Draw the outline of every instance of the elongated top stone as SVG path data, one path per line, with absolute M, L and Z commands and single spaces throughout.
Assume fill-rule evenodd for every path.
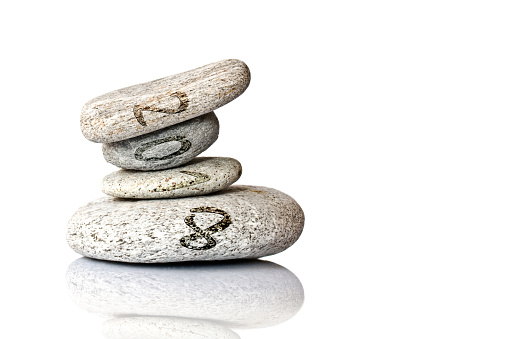
M 278 253 L 288 248 L 299 238 L 304 226 L 304 214 L 297 202 L 287 195 L 274 189 L 256 186 L 232 185 L 226 189 L 209 195 L 169 199 L 131 200 L 108 197 L 95 200 L 81 208 L 75 213 L 69 222 L 67 236 L 68 243 L 76 252 L 91 258 L 123 262 L 156 263 L 201 260 L 222 260 L 246 258 L 257 258 Z
M 227 59 L 179 74 L 121 89 L 102 95 L 86 103 L 82 110 L 80 122 L 83 135 L 91 141 L 105 143 L 123 140 L 155 131 L 212 111 L 230 102 L 243 93 L 250 83 L 250 73 L 246 64 L 239 60 L 233 59 Z
M 241 175 L 242 169 L 241 164 L 236 160 L 232 158 L 220 157 L 199 157 L 194 159 L 189 163 L 181 167 L 159 171 L 144 171 L 122 170 L 114 172 L 106 176 L 102 182 L 102 191 L 106 194 L 116 197 L 123 198 L 146 199 L 175 198 L 202 195 L 218 191 L 226 188 L 238 180 Z

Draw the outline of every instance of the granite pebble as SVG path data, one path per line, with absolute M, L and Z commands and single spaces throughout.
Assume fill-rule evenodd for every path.
M 68 223 L 67 240 L 71 248 L 82 255 L 92 258 L 115 261 L 141 263 L 158 263 L 203 260 L 223 260 L 245 258 L 257 258 L 278 253 L 288 248 L 299 238 L 304 226 L 304 214 L 297 202 L 289 196 L 277 190 L 265 187 L 233 185 L 226 189 L 209 195 L 171 199 L 136 200 L 104 197 L 91 202 L 78 210 Z
M 241 164 L 236 160 L 232 158 L 220 157 L 198 157 L 185 165 L 180 167 L 159 171 L 146 171 L 120 170 L 107 175 L 102 182 L 102 189 L 103 193 L 116 197 L 123 198 L 146 199 L 177 198 L 181 197 L 202 195 L 222 190 L 226 188 L 235 182 L 240 178 L 242 171 Z
M 192 119 L 145 135 L 113 143 L 105 143 L 102 147 L 103 155 L 106 161 L 120 168 L 143 171 L 160 170 L 180 166 L 188 162 L 207 149 L 217 140 L 219 132 L 219 123 L 217 117 L 213 111 L 209 113 Z
M 155 131 L 212 111 L 230 102 L 243 93 L 250 83 L 250 71 L 244 62 L 234 59 L 227 59 L 200 67 L 183 73 L 117 90 L 100 96 L 87 102 L 82 109 L 80 120 L 82 133 L 88 139 L 94 142 L 107 143 L 124 140 Z

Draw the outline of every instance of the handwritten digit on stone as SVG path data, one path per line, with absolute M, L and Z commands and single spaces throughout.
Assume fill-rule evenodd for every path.
M 182 112 L 186 110 L 189 104 L 189 100 L 186 93 L 181 92 L 173 92 L 175 93 L 160 95 L 155 97 L 143 103 L 135 105 L 133 108 L 133 113 L 139 124 L 143 126 L 148 126 L 143 116 L 143 111 L 160 112 L 158 113 L 174 114 Z M 174 106 L 179 105 L 175 108 L 169 108 L 173 105 Z
M 194 220 L 195 215 L 193 213 L 185 218 L 184 222 L 196 232 L 180 239 L 181 245 L 187 248 L 194 250 L 206 250 L 212 248 L 216 246 L 216 242 L 211 236 L 211 235 L 227 228 L 232 223 L 230 215 L 226 212 L 222 210 L 212 207 L 198 207 L 190 210 L 190 212 L 197 213 L 213 213 L 223 215 L 223 219 L 217 223 L 203 230 L 197 226 Z M 191 244 L 191 242 L 201 238 L 207 241 L 207 243 L 201 246 L 195 246 Z
M 173 186 L 160 187 L 153 189 L 152 192 L 163 192 L 175 190 L 195 185 L 205 182 L 209 181 L 211 178 L 210 176 L 199 172 L 183 171 L 179 171 L 182 173 L 187 174 L 196 178 L 196 179 L 191 180 L 186 182 L 182 182 L 177 184 L 171 185 Z
M 175 136 L 156 140 L 146 143 L 142 144 L 141 146 L 137 148 L 134 155 L 137 160 L 142 161 L 158 161 L 167 160 L 174 157 L 182 154 L 188 151 L 191 146 L 191 141 L 187 140 L 185 136 Z M 151 148 L 156 146 L 168 142 L 172 141 L 177 141 L 181 143 L 181 147 L 176 151 L 168 155 L 161 157 L 144 157 L 143 153 Z

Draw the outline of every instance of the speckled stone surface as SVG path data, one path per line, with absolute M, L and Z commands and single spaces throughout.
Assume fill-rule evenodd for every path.
M 180 166 L 188 162 L 207 149 L 217 140 L 219 132 L 219 123 L 216 115 L 212 112 L 207 114 L 148 134 L 118 142 L 103 144 L 102 148 L 104 157 L 106 161 L 120 168 L 146 171 L 151 170 L 160 170 Z
M 239 60 L 229 59 L 206 65 L 202 67 L 164 78 L 117 90 L 100 96 L 87 102 L 82 109 L 80 122 L 83 135 L 88 139 L 95 142 L 107 143 L 123 140 L 155 131 L 212 111 L 230 102 L 243 93 L 250 83 L 250 72 L 246 64 Z
M 102 191 L 111 196 L 122 198 L 149 199 L 174 198 L 202 195 L 218 191 L 226 188 L 232 184 L 240 178 L 242 171 L 241 164 L 235 159 L 223 157 L 198 157 L 185 165 L 180 167 L 159 171 L 151 171 L 145 172 L 129 170 L 121 170 L 110 174 L 105 177 L 102 182 Z
M 123 317 L 121 318 L 114 318 L 104 322 L 102 328 L 104 337 L 108 339 L 168 339 L 172 338 L 185 339 L 238 339 L 242 338 L 238 334 L 224 326 L 212 322 L 195 319 L 191 319 L 171 317 Z
M 270 261 L 256 260 L 243 260 L 212 262 L 200 262 L 154 265 L 115 263 L 84 258 L 80 258 L 71 263 L 67 270 L 66 277 L 69 294 L 74 302 L 82 309 L 105 316 L 159 316 L 196 318 L 218 322 L 230 328 L 255 328 L 271 326 L 284 322 L 294 316 L 302 306 L 304 301 L 304 289 L 298 278 L 289 270 Z
M 78 210 L 68 223 L 67 240 L 71 248 L 85 256 L 98 259 L 126 262 L 153 263 L 174 262 L 196 260 L 222 260 L 242 258 L 257 258 L 278 253 L 288 248 L 299 238 L 304 226 L 304 214 L 297 202 L 282 192 L 267 187 L 233 185 L 225 190 L 208 195 L 175 199 L 134 200 L 105 197 L 91 202 Z

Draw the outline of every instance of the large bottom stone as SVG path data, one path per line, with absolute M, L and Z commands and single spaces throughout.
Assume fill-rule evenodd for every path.
M 144 200 L 133 200 L 105 197 L 91 202 L 78 210 L 69 221 L 67 239 L 71 248 L 82 255 L 93 258 L 114 261 L 144 263 L 157 263 L 199 260 L 221 260 L 245 258 L 257 258 L 278 253 L 288 248 L 299 238 L 304 226 L 304 214 L 297 202 L 287 195 L 274 189 L 263 187 L 237 185 L 211 195 L 172 199 Z

